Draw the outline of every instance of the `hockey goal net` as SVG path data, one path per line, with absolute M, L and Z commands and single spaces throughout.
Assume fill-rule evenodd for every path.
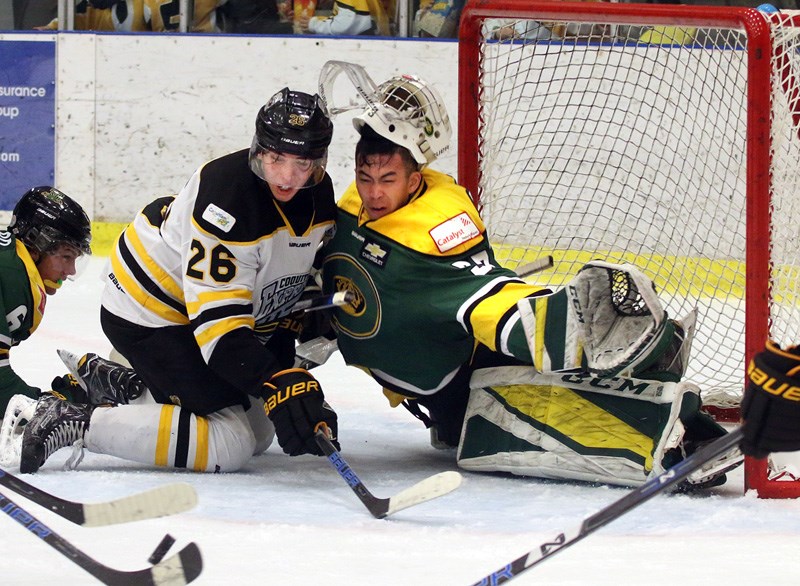
M 633 263 L 653 279 L 670 317 L 680 318 L 696 306 L 699 318 L 686 378 L 703 388 L 704 402 L 720 420 L 737 421 L 747 361 L 770 337 L 783 345 L 800 343 L 800 36 L 800 17 L 787 13 L 767 15 L 754 9 L 519 0 L 470 0 L 463 10 L 459 43 L 459 180 L 476 198 L 500 261 L 512 268 L 552 254 L 555 267 L 529 278 L 552 288 L 566 284 L 589 259 Z M 763 497 L 800 496 L 799 474 L 791 463 L 745 462 L 745 484 Z

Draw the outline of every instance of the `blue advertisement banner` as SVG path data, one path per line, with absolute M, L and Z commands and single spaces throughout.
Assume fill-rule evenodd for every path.
M 11 210 L 17 201 L 29 188 L 39 185 L 52 185 L 55 177 L 55 65 L 56 48 L 54 40 L 42 41 L 24 41 L 0 40 L 0 210 Z

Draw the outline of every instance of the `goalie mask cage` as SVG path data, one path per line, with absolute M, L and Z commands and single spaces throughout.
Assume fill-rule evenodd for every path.
M 462 13 L 459 42 L 459 181 L 474 195 L 501 263 L 512 268 L 549 254 L 555 258 L 554 268 L 529 278 L 552 287 L 564 286 L 589 259 L 633 263 L 651 277 L 670 316 L 678 319 L 696 306 L 699 318 L 686 378 L 702 387 L 704 402 L 720 420 L 736 421 L 745 378 L 746 361 L 763 348 L 768 335 L 784 346 L 800 343 L 800 83 L 800 17 L 787 13 L 767 15 L 750 8 L 497 0 L 469 0 Z M 764 497 L 799 497 L 798 472 L 776 462 L 745 460 L 745 485 Z

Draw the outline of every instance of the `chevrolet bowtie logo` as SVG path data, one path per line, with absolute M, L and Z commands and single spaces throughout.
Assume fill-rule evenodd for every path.
M 380 248 L 380 246 L 374 243 L 370 243 L 364 246 L 365 251 L 372 256 L 378 258 L 382 258 L 386 255 L 386 251 Z

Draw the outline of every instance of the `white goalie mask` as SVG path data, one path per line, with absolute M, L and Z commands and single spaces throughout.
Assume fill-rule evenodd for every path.
M 375 132 L 396 144 L 408 149 L 421 168 L 431 163 L 448 150 L 452 133 L 449 117 L 442 98 L 436 90 L 421 79 L 408 75 L 399 75 L 391 78 L 377 87 L 376 100 L 368 105 L 364 111 L 353 119 L 354 127 L 360 132 L 365 124 L 370 126 Z

